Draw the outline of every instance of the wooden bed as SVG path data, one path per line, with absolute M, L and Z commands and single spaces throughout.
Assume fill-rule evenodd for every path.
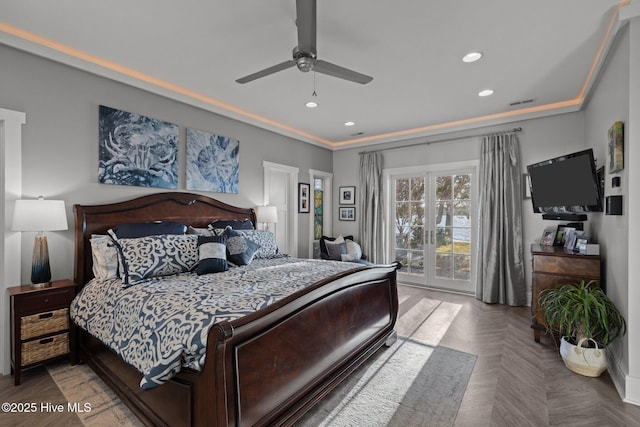
M 145 392 L 139 388 L 142 375 L 90 335 L 80 329 L 79 358 L 89 364 L 146 425 L 206 426 L 290 425 L 384 344 L 390 344 L 395 338 L 394 326 L 397 314 L 396 264 L 384 266 L 358 266 L 354 270 L 320 281 L 308 288 L 248 316 L 229 322 L 218 323 L 208 334 L 206 362 L 202 372 L 185 369 L 162 386 Z M 256 220 L 253 209 L 237 208 L 202 195 L 176 192 L 149 195 L 118 203 L 91 206 L 75 205 L 75 280 L 81 287 L 93 277 L 90 238 L 92 234 L 105 234 L 109 228 L 122 223 L 150 221 L 176 221 L 196 227 L 205 227 L 215 219 Z

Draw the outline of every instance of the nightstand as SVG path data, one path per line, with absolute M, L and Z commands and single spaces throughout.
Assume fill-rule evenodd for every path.
M 28 285 L 17 286 L 8 288 L 10 296 L 11 318 L 10 326 L 11 330 L 11 365 L 15 385 L 19 385 L 21 370 L 48 361 L 65 357 L 69 357 L 72 365 L 76 364 L 75 355 L 75 343 L 76 337 L 75 328 L 69 317 L 69 306 L 76 294 L 76 284 L 70 280 L 52 281 L 51 286 L 35 289 Z

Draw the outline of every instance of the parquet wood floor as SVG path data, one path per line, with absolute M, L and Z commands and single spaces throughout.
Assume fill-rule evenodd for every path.
M 425 297 L 463 305 L 455 319 L 440 342 L 440 345 L 477 355 L 478 358 L 455 423 L 455 427 L 480 426 L 503 427 L 584 426 L 631 427 L 640 426 L 640 406 L 623 403 L 606 371 L 600 378 L 588 378 L 571 372 L 564 366 L 555 343 L 544 335 L 539 344 L 534 341 L 529 319 L 530 307 L 513 307 L 485 304 L 469 296 L 440 292 L 401 285 L 399 294 L 413 298 Z
M 566 369 L 553 342 L 544 336 L 540 344 L 534 342 L 529 323 L 529 308 L 485 304 L 472 297 L 400 285 L 400 316 L 408 314 L 425 297 L 463 306 L 440 341 L 440 345 L 477 355 L 478 358 L 455 423 L 455 427 L 595 426 L 600 427 L 640 427 L 640 407 L 623 403 L 606 371 L 600 378 L 588 378 L 573 373 Z M 43 367 L 24 372 L 22 385 L 14 388 L 12 376 L 0 377 L 0 402 L 43 402 L 66 403 L 65 399 Z M 74 414 L 53 414 L 39 413 L 36 417 L 16 417 L 9 414 L 0 414 L 0 426 L 68 426 L 82 425 Z

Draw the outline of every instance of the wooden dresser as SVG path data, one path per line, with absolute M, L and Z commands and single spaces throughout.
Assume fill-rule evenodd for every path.
M 594 280 L 601 281 L 601 269 L 602 259 L 600 255 L 586 255 L 566 250 L 562 247 L 532 244 L 531 248 L 533 267 L 531 313 L 531 327 L 533 328 L 535 341 L 539 343 L 541 332 L 547 331 L 543 313 L 538 307 L 538 294 L 545 289 L 555 287 L 560 284 L 577 283 L 583 280 Z

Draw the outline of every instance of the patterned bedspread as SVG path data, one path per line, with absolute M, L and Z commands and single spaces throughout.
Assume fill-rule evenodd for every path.
M 71 304 L 70 316 L 77 325 L 99 339 L 144 375 L 139 386 L 143 389 L 151 389 L 161 384 L 186 367 L 200 371 L 205 362 L 207 337 L 210 329 L 217 322 L 234 320 L 267 306 L 326 277 L 358 267 L 352 263 L 289 258 L 257 259 L 247 266 L 232 268 L 226 272 L 199 276 L 192 273 L 153 278 L 131 287 L 123 288 L 121 279 L 98 281 L 94 280 L 87 284 Z

